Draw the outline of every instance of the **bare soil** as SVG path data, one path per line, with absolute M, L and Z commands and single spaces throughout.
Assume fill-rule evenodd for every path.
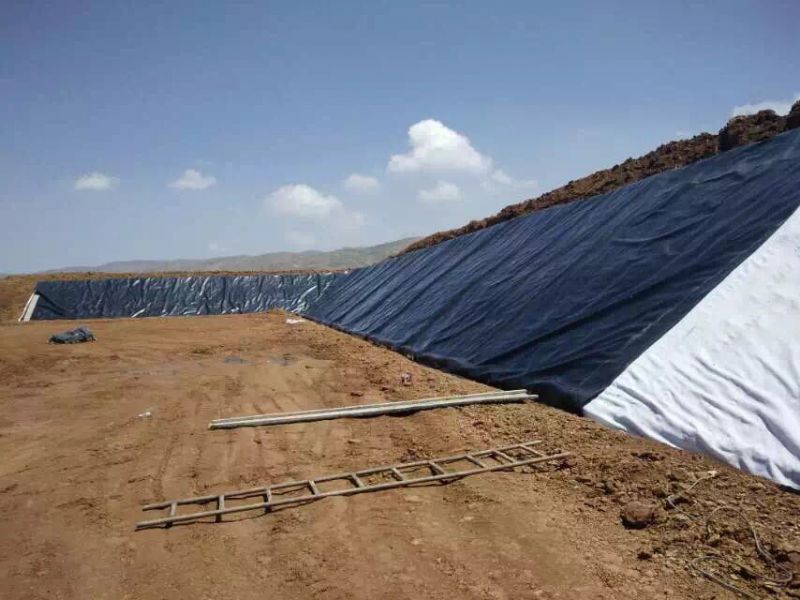
M 284 314 L 101 321 L 88 322 L 99 341 L 73 346 L 48 346 L 48 336 L 77 322 L 0 323 L 0 508 L 4 517 L 0 548 L 0 597 L 5 599 L 320 598 L 600 598 L 735 598 L 735 594 L 697 574 L 689 564 L 698 557 L 716 553 L 742 564 L 733 566 L 714 561 L 703 564 L 755 597 L 799 597 L 800 496 L 710 460 L 602 428 L 592 422 L 536 404 L 437 410 L 399 417 L 328 421 L 271 428 L 208 431 L 207 422 L 216 417 L 484 391 L 486 386 L 423 367 L 387 349 L 310 322 L 286 325 Z M 134 532 L 134 522 L 150 516 L 139 509 L 147 502 L 223 491 L 532 439 L 542 439 L 547 450 L 572 450 L 574 458 L 520 472 L 478 475 L 455 483 L 329 499 L 268 514 L 245 514 L 236 520 Z M 758 555 L 748 523 L 752 524 L 775 565 Z M 796 578 L 791 584 L 770 588 L 763 583 L 790 573 Z M 644 520 L 639 530 L 623 526 L 623 513 Z M 403 372 L 413 375 L 409 387 L 399 383 Z M 713 512 L 720 505 L 737 509 Z

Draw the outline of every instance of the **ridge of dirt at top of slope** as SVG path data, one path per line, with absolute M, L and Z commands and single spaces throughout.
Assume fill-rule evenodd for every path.
M 608 169 L 601 170 L 532 199 L 508 206 L 496 214 L 480 220 L 475 220 L 461 227 L 429 235 L 407 246 L 400 254 L 429 247 L 444 241 L 483 229 L 502 222 L 552 206 L 603 194 L 648 177 L 673 169 L 680 168 L 739 146 L 768 139 L 780 133 L 800 126 L 800 100 L 793 105 L 790 114 L 782 117 L 771 110 L 764 110 L 755 114 L 733 117 L 717 134 L 701 133 L 689 139 L 669 142 L 638 158 L 630 158 Z

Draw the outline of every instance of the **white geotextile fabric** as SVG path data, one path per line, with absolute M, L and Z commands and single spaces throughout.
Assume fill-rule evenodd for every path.
M 800 488 L 800 208 L 760 248 L 743 262 L 665 335 L 637 358 L 605 391 L 583 408 L 587 415 L 603 423 L 682 448 L 710 454 L 734 466 L 791 487 Z

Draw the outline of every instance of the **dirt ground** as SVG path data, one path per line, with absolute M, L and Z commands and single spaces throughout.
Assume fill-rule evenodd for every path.
M 712 559 L 699 564 L 755 597 L 800 597 L 800 496 L 706 459 L 602 428 L 592 422 L 535 404 L 444 409 L 403 416 L 220 431 L 206 429 L 210 419 L 225 416 L 483 391 L 486 386 L 426 368 L 384 348 L 310 322 L 288 326 L 283 314 L 87 322 L 99 341 L 75 346 L 48 346 L 48 335 L 77 324 L 68 322 L 0 323 L 0 508 L 4 517 L 0 546 L 0 596 L 4 599 L 410 598 L 561 599 L 733 598 L 738 596 L 695 572 L 690 562 L 713 553 L 737 561 L 737 566 Z M 533 439 L 542 439 L 547 450 L 572 450 L 574 458 L 516 473 L 488 473 L 449 484 L 328 499 L 267 514 L 248 514 L 233 522 L 207 523 L 136 532 L 133 523 L 153 515 L 140 510 L 144 503 L 229 490 Z M 635 512 L 637 501 L 641 530 L 624 527 L 621 514 Z M 750 524 L 774 562 L 757 553 Z M 412 385 L 400 385 L 402 372 L 412 373 Z M 768 585 L 793 575 L 793 583 Z

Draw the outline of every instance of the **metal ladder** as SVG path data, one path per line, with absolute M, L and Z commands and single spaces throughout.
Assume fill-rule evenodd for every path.
M 167 515 L 160 518 L 138 522 L 136 530 L 159 527 L 166 527 L 179 523 L 189 523 L 212 518 L 218 522 L 222 521 L 223 515 L 258 510 L 269 512 L 276 507 L 302 504 L 333 496 L 344 496 L 436 482 L 446 483 L 476 474 L 512 469 L 528 465 L 561 459 L 570 456 L 569 451 L 547 454 L 533 447 L 541 442 L 534 440 L 500 447 L 432 459 L 375 467 L 357 471 L 228 492 L 221 494 L 179 499 L 146 505 L 143 510 L 167 510 Z M 180 506 L 203 507 L 216 502 L 216 509 L 181 513 L 177 512 Z M 466 468 L 450 470 L 445 467 L 459 463 L 471 465 Z M 338 484 L 332 489 L 328 489 L 328 484 L 334 484 Z M 257 497 L 259 502 L 247 502 Z

